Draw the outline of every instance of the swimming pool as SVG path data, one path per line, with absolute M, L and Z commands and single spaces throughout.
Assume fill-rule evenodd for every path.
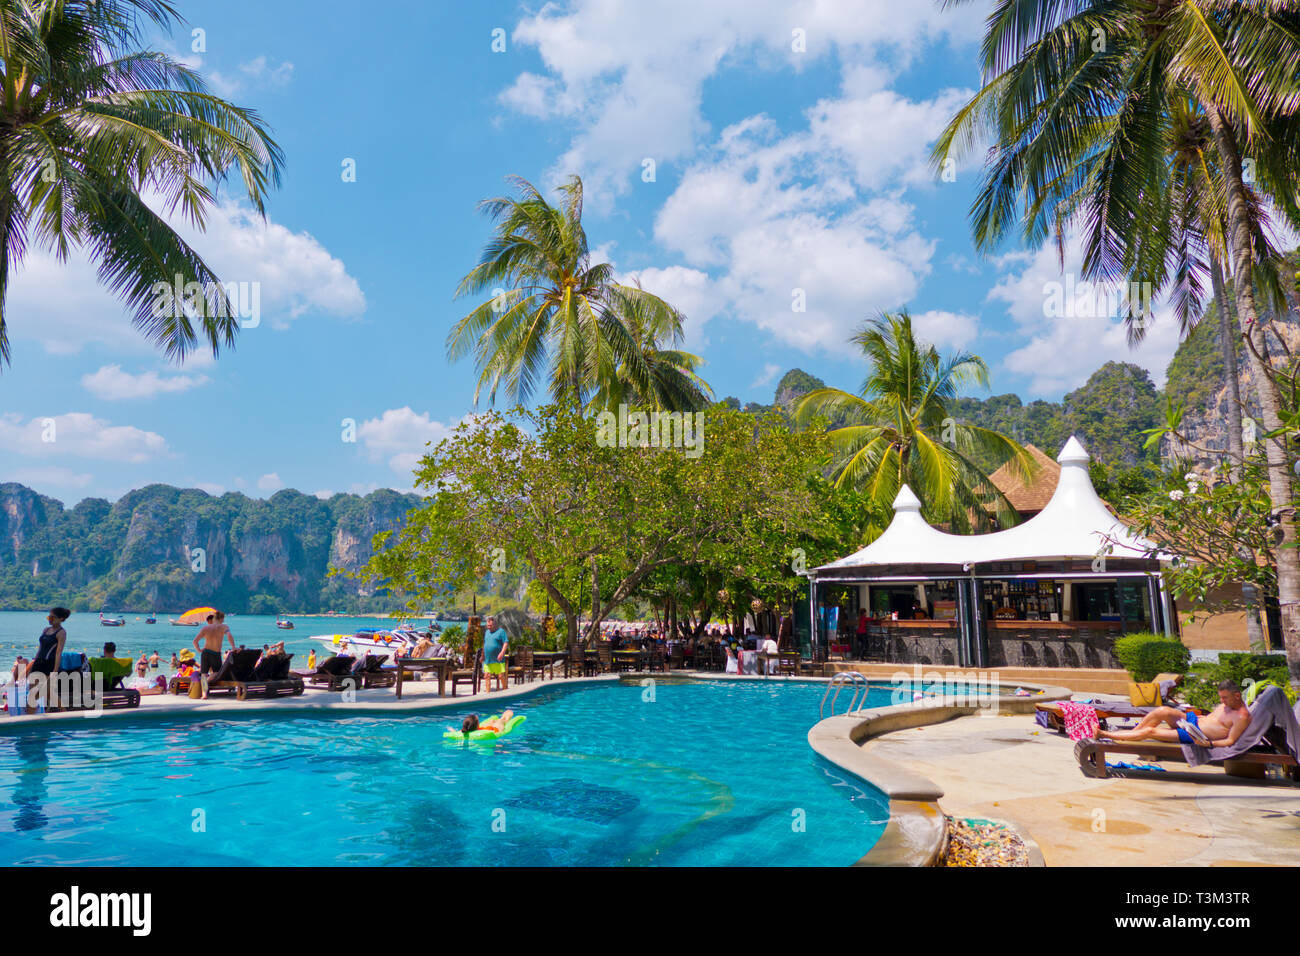
M 553 687 L 512 702 L 527 719 L 515 733 L 492 744 L 447 744 L 441 734 L 470 708 L 394 718 L 290 715 L 211 720 L 137 720 L 83 730 L 68 724 L 0 738 L 0 859 L 20 864 L 151 865 L 848 865 L 876 843 L 888 819 L 888 800 L 880 791 L 813 754 L 805 736 L 817 717 L 825 684 L 776 681 L 659 682 L 648 688 L 631 681 Z M 873 688 L 866 706 L 890 704 L 891 688 Z

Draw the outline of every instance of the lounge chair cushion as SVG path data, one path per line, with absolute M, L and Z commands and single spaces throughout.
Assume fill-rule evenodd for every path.
M 317 669 L 318 673 L 331 676 L 341 676 L 351 671 L 356 659 L 351 655 L 337 655 L 322 662 Z

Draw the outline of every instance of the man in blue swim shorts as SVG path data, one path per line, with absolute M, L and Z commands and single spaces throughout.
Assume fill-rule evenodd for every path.
M 1147 739 L 1213 748 L 1232 746 L 1250 725 L 1251 715 L 1242 698 L 1241 688 L 1233 681 L 1226 680 L 1218 685 L 1220 704 L 1210 715 L 1200 719 L 1193 712 L 1171 707 L 1158 707 L 1143 717 L 1135 729 L 1123 731 L 1100 731 L 1101 738 L 1123 741 L 1135 741 Z

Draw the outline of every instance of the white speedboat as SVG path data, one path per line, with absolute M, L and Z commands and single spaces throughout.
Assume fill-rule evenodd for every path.
M 390 629 L 365 629 L 349 634 L 314 635 L 310 639 L 322 643 L 333 653 L 357 656 L 367 654 L 391 657 L 400 650 L 402 656 L 409 656 L 422 637 L 434 638 L 433 633 L 427 629 L 418 629 L 409 625 L 400 625 Z

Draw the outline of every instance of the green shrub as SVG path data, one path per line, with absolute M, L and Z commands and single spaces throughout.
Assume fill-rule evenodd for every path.
M 457 652 L 461 651 L 464 647 L 466 634 L 466 628 L 459 624 L 453 624 L 444 628 L 437 638 L 439 642 Z
M 1217 664 L 1198 664 L 1193 669 L 1193 673 L 1181 689 L 1181 694 L 1188 704 L 1202 710 L 1211 710 L 1219 704 L 1217 685 L 1224 680 L 1231 679 L 1244 689 L 1252 683 L 1269 681 L 1283 688 L 1292 704 L 1296 702 L 1296 691 L 1291 685 L 1285 656 L 1281 654 L 1253 654 L 1243 653 L 1221 653 Z
M 1137 683 L 1150 682 L 1160 673 L 1182 673 L 1187 670 L 1190 658 L 1189 651 L 1180 641 L 1151 633 L 1133 633 L 1117 639 L 1115 643 L 1115 655 Z

